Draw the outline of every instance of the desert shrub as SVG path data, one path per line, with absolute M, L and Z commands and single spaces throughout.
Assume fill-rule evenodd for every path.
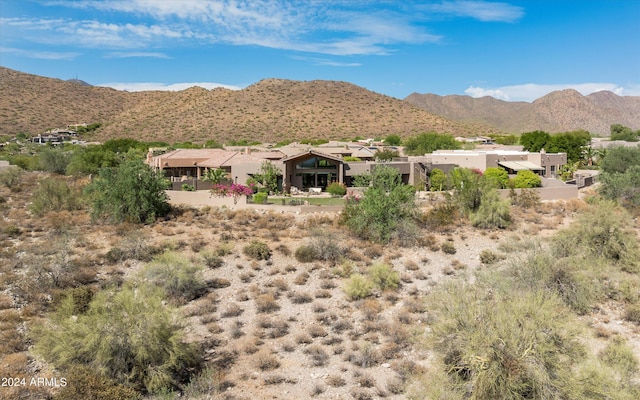
M 422 217 L 422 221 L 425 226 L 426 227 L 433 230 L 444 230 L 453 225 L 460 217 L 459 209 L 452 201 L 447 201 L 437 205 L 431 209 Z
M 368 270 L 368 274 L 372 282 L 375 286 L 381 290 L 392 289 L 397 289 L 400 282 L 399 273 L 393 270 L 391 266 L 381 263 L 372 265 Z
M 261 313 L 270 313 L 279 310 L 280 308 L 279 304 L 278 304 L 274 295 L 270 293 L 267 293 L 256 296 L 255 303 L 257 311 Z
M 348 281 L 344 288 L 344 290 L 348 297 L 354 300 L 362 299 L 370 296 L 373 288 L 373 283 L 362 275 L 360 274 L 353 274 Z
M 196 398 L 205 398 L 222 392 L 228 388 L 234 386 L 234 383 L 224 380 L 224 372 L 219 369 L 213 368 L 206 368 L 193 378 L 185 388 L 182 394 L 185 398 L 191 399 Z
M 327 192 L 334 196 L 344 196 L 347 192 L 346 186 L 343 184 L 336 182 L 332 182 L 334 183 L 329 184 L 326 189 Z
M 584 349 L 577 338 L 579 326 L 568 311 L 560 311 L 563 307 L 560 300 L 541 291 L 518 292 L 501 291 L 480 285 L 452 284 L 445 287 L 432 298 L 436 311 L 436 320 L 432 327 L 434 344 L 446 375 L 439 375 L 449 393 L 466 393 L 465 397 L 481 399 L 516 398 L 562 398 L 577 390 L 579 384 L 571 372 L 572 365 L 584 356 Z
M 174 252 L 167 252 L 155 257 L 152 262 L 144 267 L 140 274 L 141 278 L 153 285 L 162 288 L 166 296 L 178 303 L 182 303 L 187 302 L 201 296 L 206 290 L 206 284 L 202 277 L 202 267 L 195 265 L 182 255 Z
M 63 178 L 55 178 L 52 177 L 39 180 L 37 188 L 33 192 L 29 209 L 36 215 L 40 216 L 50 211 L 59 211 L 63 210 L 70 211 L 80 210 L 82 207 L 82 194 L 80 189 L 69 184 L 67 180 Z
M 258 260 L 268 260 L 271 256 L 271 252 L 267 244 L 263 242 L 256 240 L 252 240 L 250 243 L 243 247 L 243 254 L 253 259 Z
M 622 209 L 609 202 L 602 202 L 595 204 L 583 213 L 572 226 L 558 233 L 553 242 L 553 253 L 559 257 L 565 257 L 573 255 L 599 258 L 617 265 L 622 269 L 629 272 L 637 272 L 640 262 L 640 248 L 636 235 L 631 229 L 631 217 Z
M 296 260 L 303 263 L 307 263 L 315 261 L 318 257 L 317 253 L 315 249 L 312 245 L 300 245 L 296 250 L 294 254 Z
M 514 190 L 510 190 L 510 197 L 513 204 L 521 208 L 526 209 L 530 209 L 536 207 L 540 204 L 540 197 L 537 191 L 533 189 L 522 189 L 519 194 Z
M 311 361 L 311 365 L 314 367 L 325 366 L 329 359 L 329 356 L 325 350 L 321 346 L 317 345 L 313 345 L 308 347 L 303 352 L 308 355 Z
M 214 269 L 222 267 L 224 264 L 224 260 L 215 252 L 214 252 L 207 251 L 200 254 L 203 260 L 205 266 L 209 268 Z
M 64 374 L 68 384 L 55 395 L 55 400 L 68 400 L 85 399 L 108 400 L 117 400 L 124 399 L 137 400 L 142 398 L 141 394 L 135 390 L 101 375 L 97 372 L 80 365 L 74 365 Z
M 326 383 L 331 386 L 334 387 L 341 387 L 345 385 L 346 385 L 346 381 L 342 376 L 338 375 L 329 375 L 326 379 Z
M 13 190 L 18 188 L 22 179 L 24 172 L 21 168 L 15 166 L 11 166 L 8 168 L 0 169 L 0 183 L 8 188 Z
M 625 378 L 629 378 L 636 374 L 638 370 L 638 361 L 634 355 L 632 347 L 627 343 L 625 339 L 616 335 L 598 355 L 599 359 L 605 364 L 613 368 L 617 372 Z
M 504 257 L 488 249 L 484 249 L 479 255 L 481 263 L 489 265 L 489 264 L 493 264 L 499 261 Z
M 633 322 L 637 324 L 640 324 L 640 305 L 627 305 L 625 311 L 624 318 L 628 321 Z
M 334 234 L 316 229 L 311 231 L 311 238 L 309 244 L 301 245 L 294 254 L 297 260 L 301 262 L 326 261 L 334 264 L 341 260 L 346 250 L 340 246 Z
M 88 310 L 91 300 L 93 299 L 94 293 L 93 289 L 89 286 L 82 286 L 75 288 L 71 288 L 64 290 L 61 296 L 61 300 L 69 296 L 72 300 L 73 304 L 73 314 L 80 314 L 85 312 Z
M 447 241 L 445 242 L 443 242 L 440 246 L 441 250 L 446 254 L 450 254 L 451 255 L 456 253 L 456 249 L 454 244 L 452 243 L 454 242 Z
M 116 246 L 108 250 L 104 257 L 111 263 L 117 263 L 127 260 L 150 261 L 153 257 L 161 251 L 161 249 L 150 245 L 149 241 L 139 230 L 133 230 L 126 233 Z
M 483 191 L 480 204 L 476 211 L 471 214 L 471 221 L 473 226 L 485 229 L 494 228 L 502 229 L 507 227 L 511 221 L 509 200 L 501 200 L 496 189 L 487 189 Z
M 255 355 L 255 363 L 258 368 L 263 371 L 269 370 L 276 369 L 280 366 L 280 362 L 277 357 L 266 350 L 264 350 Z
M 64 300 L 47 323 L 34 327 L 32 333 L 35 340 L 34 350 L 57 368 L 64 369 L 79 365 L 88 370 L 96 371 L 99 376 L 136 389 L 151 392 L 167 391 L 188 380 L 190 372 L 200 364 L 200 358 L 194 345 L 185 343 L 181 326 L 175 323 L 175 311 L 162 303 L 164 299 L 159 290 L 143 285 L 135 288 L 126 287 L 121 290 L 103 290 L 95 295 L 87 311 L 72 318 L 75 305 L 71 296 Z M 77 386 L 75 381 L 72 386 Z

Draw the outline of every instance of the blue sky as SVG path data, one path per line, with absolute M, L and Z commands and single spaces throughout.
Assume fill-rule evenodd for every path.
M 314 0 L 309 1 L 199 0 L 105 0 L 101 1 L 29 0 L 0 0 L 0 65 L 28 73 L 63 79 L 79 78 L 92 84 L 127 90 L 179 90 L 190 86 L 242 88 L 266 78 L 346 81 L 376 92 L 402 99 L 412 93 L 465 94 L 477 97 L 488 95 L 511 101 L 531 101 L 554 90 L 574 88 L 585 94 L 600 90 L 610 90 L 620 95 L 640 96 L 640 0 L 571 0 L 491 1 L 469 0 L 421 1 Z

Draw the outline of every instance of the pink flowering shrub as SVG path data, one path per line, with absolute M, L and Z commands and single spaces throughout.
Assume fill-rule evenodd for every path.
M 248 186 L 233 183 L 230 185 L 218 184 L 214 184 L 211 190 L 212 194 L 219 197 L 225 197 L 229 196 L 234 198 L 234 203 L 238 202 L 237 201 L 238 197 L 243 196 L 250 196 L 253 194 L 253 190 L 252 185 Z

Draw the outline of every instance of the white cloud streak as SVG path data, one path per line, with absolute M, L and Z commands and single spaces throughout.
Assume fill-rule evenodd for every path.
M 316 0 L 302 4 L 296 1 L 278 0 L 103 0 L 80 1 L 55 0 L 44 4 L 101 12 L 100 18 L 116 15 L 133 18 L 144 18 L 149 24 L 131 23 L 110 23 L 102 20 L 76 21 L 55 19 L 34 21 L 15 19 L 9 23 L 24 30 L 53 32 L 58 34 L 45 40 L 65 42 L 70 45 L 74 39 L 87 47 L 114 49 L 119 48 L 137 49 L 152 46 L 160 48 L 173 41 L 188 41 L 195 40 L 206 43 L 219 43 L 237 45 L 251 45 L 295 51 L 333 55 L 385 55 L 393 53 L 396 45 L 407 44 L 436 43 L 442 40 L 442 35 L 430 33 L 423 23 L 433 14 L 475 18 L 482 21 L 515 21 L 523 15 L 522 9 L 508 4 L 482 1 L 446 1 L 426 7 L 417 3 L 399 3 L 380 1 Z M 324 39 L 310 39 L 318 35 Z
M 487 22 L 516 22 L 524 16 L 524 11 L 522 7 L 516 6 L 506 3 L 498 2 L 476 1 L 467 1 L 462 0 L 458 1 L 445 1 L 439 4 L 428 5 L 426 8 L 439 13 L 460 17 L 468 17 Z
M 568 84 L 528 84 L 505 86 L 493 88 L 486 88 L 474 86 L 469 86 L 465 91 L 466 94 L 474 98 L 489 96 L 502 100 L 509 101 L 520 101 L 531 102 L 552 92 L 567 89 L 573 89 L 584 95 L 606 90 L 621 96 L 636 96 L 640 95 L 640 85 L 636 84 L 630 84 L 626 88 L 614 83 L 590 83 Z
M 61 52 L 47 51 L 27 50 L 15 48 L 7 47 L 0 47 L 0 53 L 12 54 L 23 57 L 30 58 L 48 60 L 59 60 L 70 61 L 75 59 L 82 54 L 78 52 Z
M 163 53 L 157 52 L 112 52 L 105 54 L 104 58 L 151 58 L 168 59 L 173 58 Z
M 153 82 L 140 82 L 136 83 L 102 83 L 95 86 L 108 87 L 118 90 L 131 92 L 148 91 L 179 91 L 194 87 L 200 87 L 209 90 L 217 88 L 224 88 L 232 90 L 238 90 L 242 89 L 241 87 L 211 82 L 190 82 L 169 84 Z

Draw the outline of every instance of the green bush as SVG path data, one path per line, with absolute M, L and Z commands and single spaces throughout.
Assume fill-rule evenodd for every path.
M 268 260 L 271 256 L 271 252 L 267 244 L 263 242 L 256 240 L 252 240 L 252 242 L 243 247 L 243 253 L 247 256 L 256 260 Z
M 573 320 L 558 299 L 540 291 L 514 292 L 503 292 L 499 289 L 467 284 L 450 284 L 433 295 L 430 302 L 435 308 L 436 321 L 432 326 L 432 339 L 443 369 L 447 374 L 433 376 L 445 381 L 434 383 L 434 388 L 445 387 L 447 392 L 461 394 L 457 399 L 465 398 L 482 399 L 573 398 L 570 394 L 579 389 L 581 384 L 572 376 L 572 365 L 584 357 L 585 351 L 577 337 L 580 325 Z M 425 393 L 424 398 L 432 398 L 429 393 Z
M 542 183 L 540 176 L 529 170 L 522 170 L 517 173 L 515 177 L 511 179 L 511 183 L 514 188 L 519 188 L 521 189 L 526 188 L 530 188 L 541 187 Z
M 29 209 L 36 215 L 40 216 L 50 211 L 73 211 L 82 209 L 82 193 L 80 189 L 71 184 L 64 178 L 50 177 L 39 180 L 37 188 L 33 192 Z
M 496 189 L 485 189 L 481 197 L 481 202 L 476 212 L 471 214 L 471 222 L 473 226 L 485 229 L 496 228 L 503 229 L 507 227 L 511 221 L 509 200 L 501 200 Z
M 190 373 L 200 365 L 201 359 L 195 346 L 184 342 L 182 328 L 176 322 L 176 312 L 165 304 L 161 291 L 146 285 L 140 285 L 136 288 L 126 287 L 120 290 L 104 290 L 96 294 L 85 313 L 74 316 L 74 301 L 70 296 L 63 301 L 47 323 L 33 327 L 32 334 L 35 341 L 34 351 L 42 356 L 56 368 L 67 369 L 81 364 L 85 369 L 93 371 L 101 377 L 138 390 L 154 393 L 172 389 L 188 381 Z M 77 386 L 76 381 L 70 386 Z
M 170 298 L 176 303 L 181 304 L 199 297 L 205 293 L 207 286 L 201 275 L 202 273 L 202 267 L 193 264 L 184 256 L 180 254 L 172 252 L 167 252 L 155 257 L 152 262 L 145 266 L 140 273 L 140 277 L 148 282 L 152 285 L 163 289 L 166 296 Z
M 258 192 L 253 195 L 253 200 L 255 204 L 267 204 L 268 198 L 268 193 L 264 192 Z
M 334 183 L 329 184 L 326 189 L 327 192 L 334 196 L 344 196 L 347 192 L 346 186 L 343 184 L 336 182 L 332 182 Z
M 14 166 L 7 167 L 9 168 L 0 169 L 0 183 L 7 187 L 7 188 L 11 189 L 19 187 L 24 171 L 18 167 Z
M 381 290 L 392 289 L 397 289 L 399 285 L 400 281 L 399 273 L 393 270 L 392 267 L 386 264 L 373 264 L 368 270 L 368 274 L 372 283 Z
M 140 159 L 126 159 L 117 168 L 101 168 L 98 176 L 86 187 L 86 192 L 90 197 L 92 206 L 91 213 L 93 221 L 107 221 L 115 223 L 123 222 L 140 223 L 150 223 L 167 214 L 170 209 L 166 192 L 167 182 L 161 174 L 154 171 Z
M 360 274 L 353 274 L 348 281 L 344 288 L 344 290 L 348 297 L 353 300 L 363 299 L 371 295 L 371 292 L 373 288 L 373 283 L 362 275 Z
M 440 191 L 449 189 L 448 179 L 446 174 L 440 169 L 435 168 L 431 171 L 430 178 L 430 191 Z
M 633 348 L 627 343 L 625 339 L 619 336 L 614 336 L 604 349 L 599 352 L 598 356 L 601 361 L 615 370 L 624 377 L 629 378 L 633 377 L 638 372 L 639 366 L 638 361 L 634 355 Z
M 414 218 L 416 208 L 413 187 L 402 183 L 401 178 L 397 170 L 388 166 L 377 166 L 371 176 L 371 186 L 366 189 L 362 199 L 351 198 L 347 201 L 342 214 L 342 221 L 356 236 L 376 242 L 389 243 L 399 226 Z
M 318 255 L 314 246 L 310 245 L 302 245 L 297 248 L 294 254 L 296 260 L 303 263 L 307 263 L 312 262 L 318 259 Z

